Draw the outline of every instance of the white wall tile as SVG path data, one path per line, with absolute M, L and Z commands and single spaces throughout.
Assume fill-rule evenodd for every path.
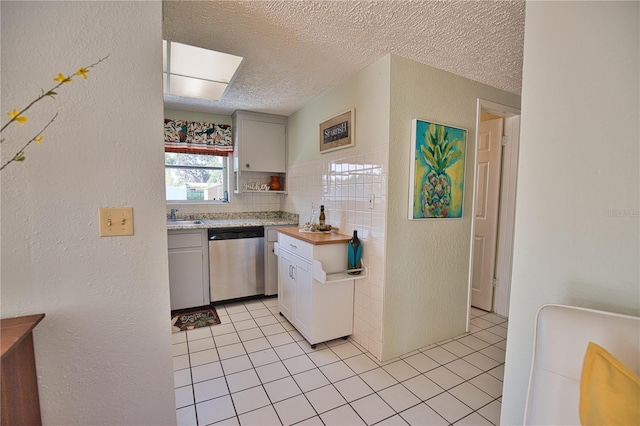
M 352 150 L 347 153 L 338 152 L 324 158 L 295 165 L 289 168 L 287 175 L 288 196 L 284 197 L 280 210 L 299 214 L 302 224 L 310 219 L 311 203 L 324 204 L 328 223 L 339 228 L 341 233 L 349 235 L 356 229 L 363 246 L 363 257 L 370 268 L 370 276 L 366 279 L 356 281 L 354 316 L 354 340 L 379 357 L 382 337 L 381 324 L 384 283 L 386 184 L 386 171 L 388 167 L 388 145 L 383 145 L 361 150 Z M 369 196 L 375 194 L 374 210 L 369 209 Z

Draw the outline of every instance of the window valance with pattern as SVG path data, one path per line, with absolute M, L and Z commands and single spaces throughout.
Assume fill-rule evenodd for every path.
M 210 123 L 179 120 L 174 120 L 165 118 L 164 123 L 165 152 L 171 152 L 197 154 L 227 156 L 233 152 L 233 145 L 232 134 L 230 125 L 222 125 Z

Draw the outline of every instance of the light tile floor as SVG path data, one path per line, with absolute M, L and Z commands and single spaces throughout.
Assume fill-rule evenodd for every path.
M 173 334 L 173 356 L 178 425 L 323 425 L 499 425 L 507 327 L 507 319 L 472 308 L 471 332 L 412 352 L 382 364 L 353 341 L 340 339 L 320 344 L 314 350 L 285 318 L 279 315 L 276 298 L 266 298 L 216 307 L 222 324 Z

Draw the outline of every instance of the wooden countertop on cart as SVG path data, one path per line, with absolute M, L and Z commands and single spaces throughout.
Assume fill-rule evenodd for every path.
M 277 228 L 277 231 L 284 234 L 298 239 L 305 242 L 315 245 L 331 244 L 344 243 L 348 242 L 351 238 L 350 236 L 334 232 L 301 232 L 297 227 L 289 227 L 287 228 Z

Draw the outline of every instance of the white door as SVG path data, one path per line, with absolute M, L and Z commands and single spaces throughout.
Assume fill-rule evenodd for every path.
M 471 306 L 491 312 L 493 299 L 493 283 L 495 267 L 500 183 L 503 118 L 481 122 L 478 136 L 476 190 L 476 203 L 475 230 L 473 246 L 473 264 L 471 286 Z

